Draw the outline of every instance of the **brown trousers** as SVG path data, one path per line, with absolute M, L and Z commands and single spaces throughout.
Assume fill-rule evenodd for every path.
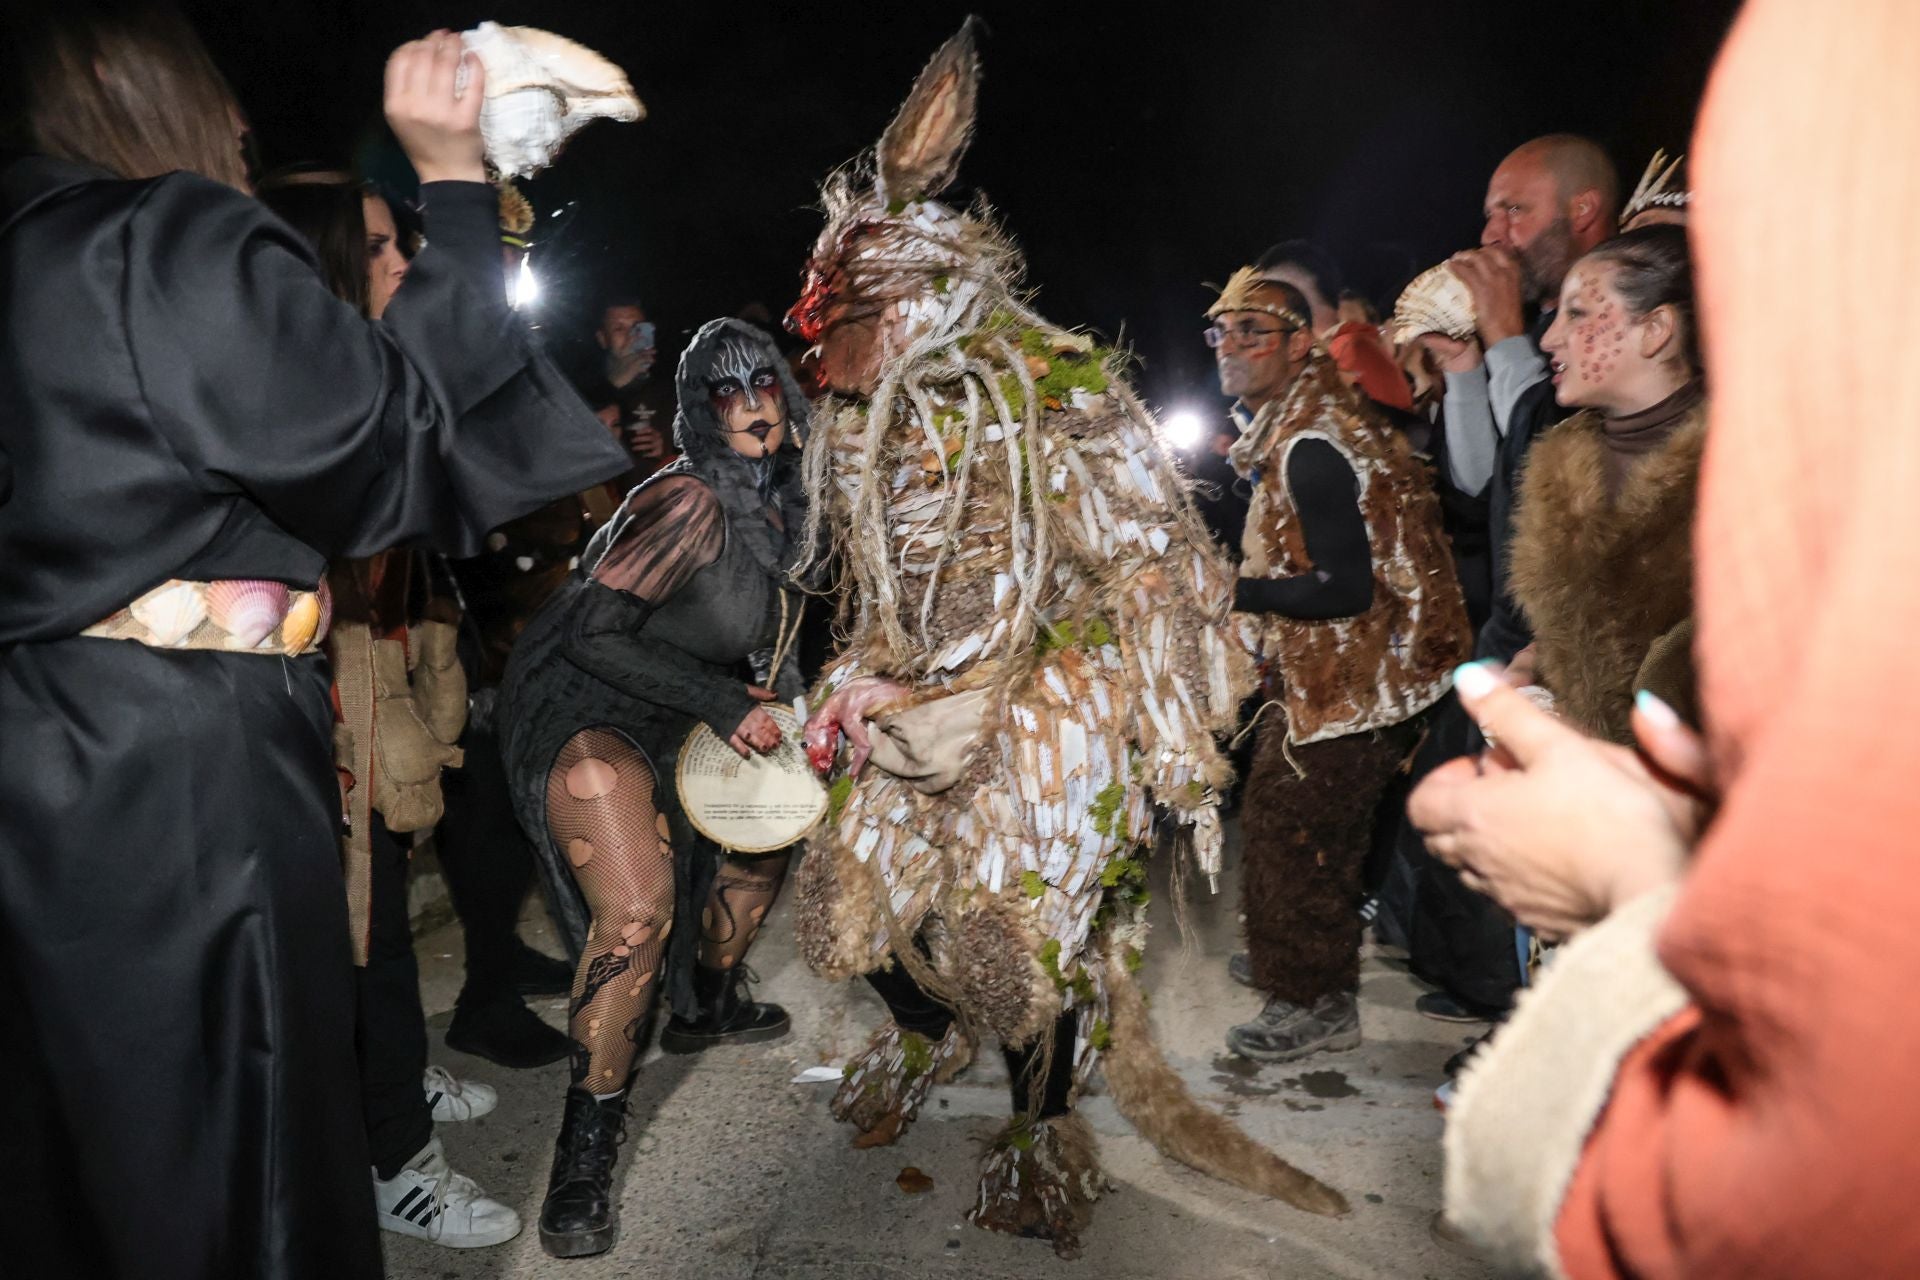
M 1243 801 L 1243 912 L 1254 985 L 1266 994 L 1306 1006 L 1326 995 L 1357 991 L 1362 922 L 1359 915 L 1363 871 L 1378 810 L 1384 792 L 1417 743 L 1424 716 L 1378 731 L 1355 734 L 1291 748 L 1289 761 L 1284 717 L 1262 722 Z

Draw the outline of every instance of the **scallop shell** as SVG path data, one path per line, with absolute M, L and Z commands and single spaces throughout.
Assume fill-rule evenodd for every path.
M 1476 331 L 1477 319 L 1470 291 L 1448 265 L 1443 263 L 1417 276 L 1400 295 L 1388 327 L 1391 338 L 1397 346 L 1426 333 L 1438 333 L 1462 341 L 1472 338 Z
M 645 110 L 620 68 L 601 55 L 570 40 L 534 27 L 504 27 L 487 21 L 463 35 L 463 43 L 485 66 L 486 84 L 480 123 L 488 160 L 506 177 L 527 177 L 550 164 L 571 134 L 596 118 L 631 122 L 642 118 Z
M 176 581 L 148 592 L 129 606 L 129 613 L 151 634 L 151 643 L 159 647 L 173 647 L 186 639 L 205 619 L 208 611 L 197 584 Z
M 320 596 L 304 593 L 295 599 L 287 611 L 280 630 L 280 648 L 283 653 L 294 656 L 303 653 L 316 638 L 323 614 Z
M 287 614 L 290 596 L 288 588 L 283 583 L 261 580 L 226 580 L 209 584 L 206 591 L 207 615 L 242 648 L 252 649 L 278 630 Z

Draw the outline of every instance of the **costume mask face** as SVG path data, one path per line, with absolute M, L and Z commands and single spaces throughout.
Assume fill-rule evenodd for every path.
M 706 381 L 710 401 L 728 444 L 735 452 L 749 458 L 770 457 L 778 451 L 786 436 L 787 411 L 784 392 L 778 370 L 763 359 L 765 354 L 738 340 L 727 340 L 717 357 L 713 374 Z
M 970 22 L 935 54 L 881 140 L 876 152 L 874 189 L 857 195 L 843 174 L 828 185 L 827 200 L 830 217 L 809 261 L 803 295 L 786 316 L 786 328 L 816 346 L 821 379 L 836 392 L 864 397 L 875 391 L 885 359 L 959 310 L 973 293 L 966 281 L 965 258 L 953 249 L 961 219 L 931 199 L 952 184 L 973 127 L 979 70 Z

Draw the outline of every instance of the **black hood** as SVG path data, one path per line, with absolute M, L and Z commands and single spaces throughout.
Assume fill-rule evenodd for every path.
M 674 425 L 675 444 L 682 455 L 697 464 L 724 454 L 738 458 L 727 442 L 723 426 L 712 408 L 708 385 L 719 369 L 723 352 L 732 344 L 745 344 L 756 349 L 780 377 L 787 413 L 787 436 L 776 456 L 782 462 L 791 461 L 785 455 L 797 455 L 808 436 L 810 404 L 772 337 L 750 323 L 729 317 L 706 322 L 695 334 L 678 363 L 675 380 L 677 410 Z
M 674 426 L 675 440 L 682 458 L 655 475 L 647 484 L 675 475 L 691 474 L 711 486 L 728 517 L 729 538 L 739 537 L 764 571 L 784 584 L 805 519 L 806 506 L 800 463 L 809 430 L 811 405 L 771 337 L 748 322 L 727 318 L 710 321 L 697 331 L 678 364 L 675 381 L 678 406 Z M 724 348 L 735 341 L 750 344 L 776 370 L 786 399 L 787 436 L 772 458 L 749 459 L 730 448 L 720 420 L 712 408 L 708 384 L 721 367 Z M 765 516 L 769 505 L 779 512 L 784 528 L 776 531 Z

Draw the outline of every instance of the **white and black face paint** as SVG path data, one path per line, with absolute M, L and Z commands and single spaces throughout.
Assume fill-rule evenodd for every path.
M 736 338 L 727 338 L 716 353 L 706 383 L 711 405 L 730 448 L 748 458 L 770 458 L 781 446 L 785 438 L 787 411 L 783 386 L 777 367 L 767 361 L 767 353 L 755 344 Z

